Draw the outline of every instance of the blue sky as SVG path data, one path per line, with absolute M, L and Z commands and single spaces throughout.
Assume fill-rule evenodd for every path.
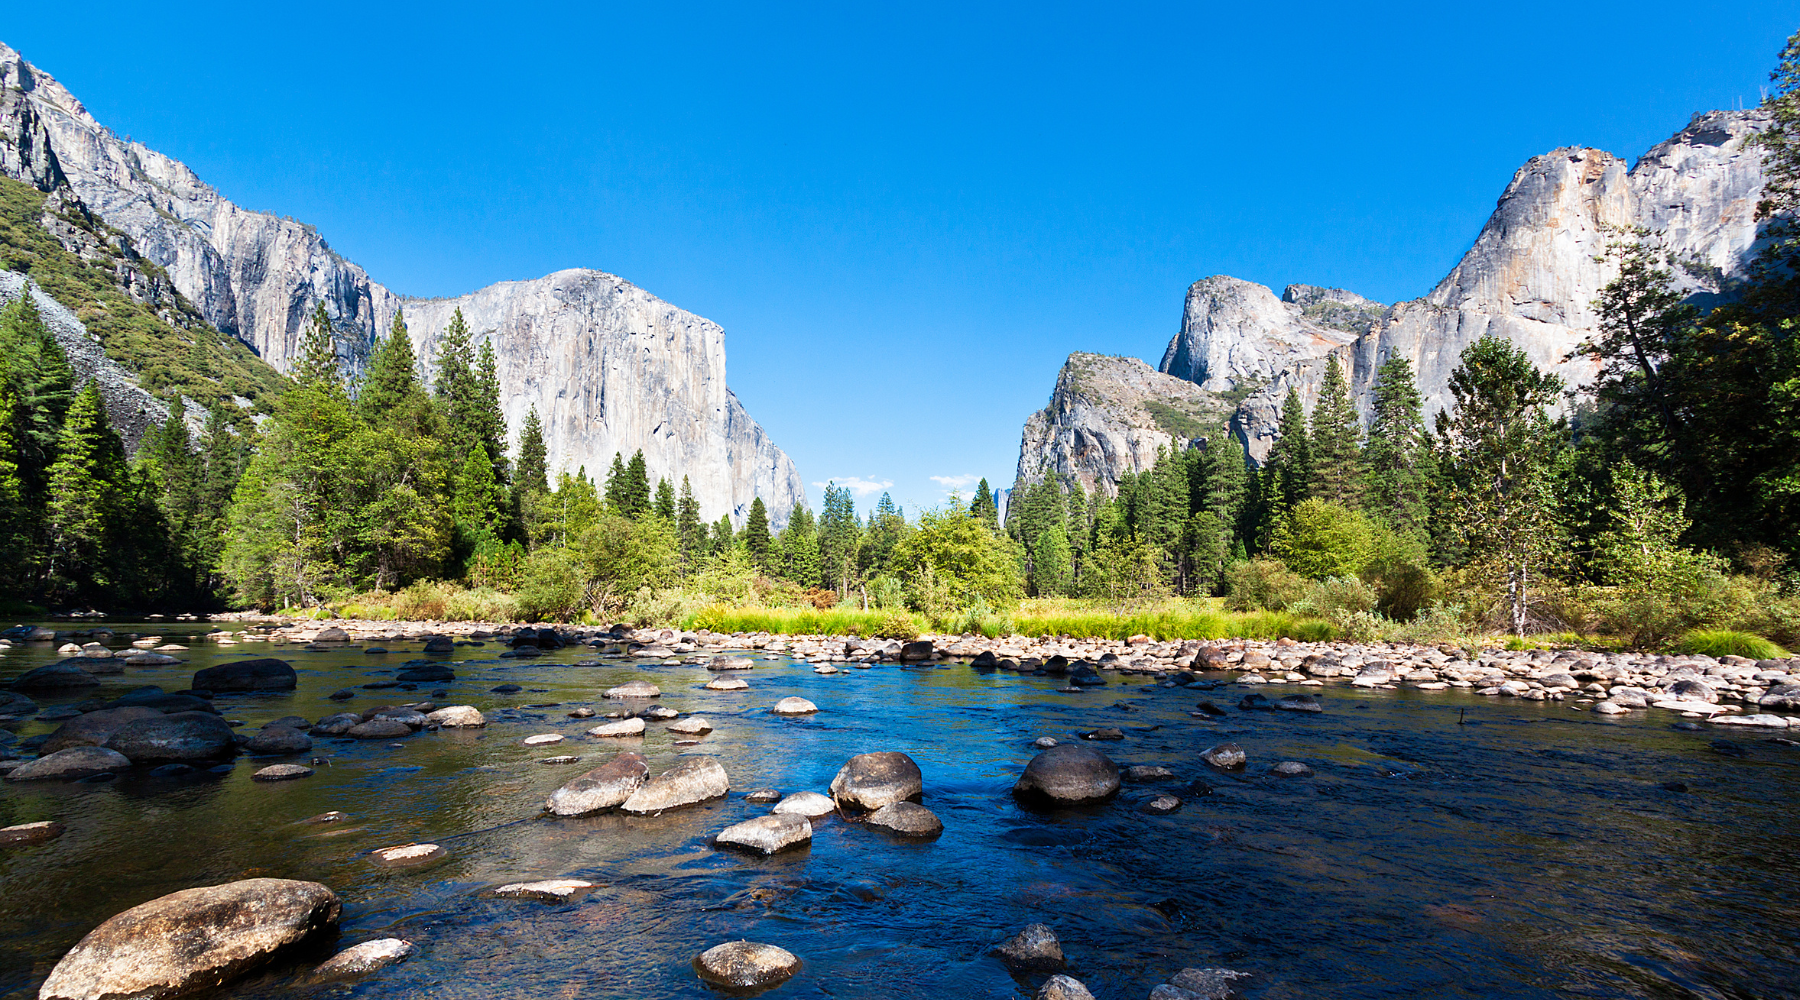
M 1387 302 L 1425 294 L 1469 245 L 1516 167 L 1557 145 L 1593 145 L 1633 159 L 1703 109 L 1754 104 L 1783 39 L 1800 25 L 1792 4 L 1647 3 L 1086 5 L 481 4 L 181 5 L 177 14 L 136 4 L 15 5 L 0 23 L 0 37 L 70 87 L 104 124 L 185 161 L 236 203 L 314 223 L 333 247 L 403 294 L 446 295 L 577 265 L 605 269 L 726 327 L 730 384 L 812 483 L 885 484 L 908 509 L 940 501 L 948 484 L 1011 483 L 1022 421 L 1046 402 L 1057 369 L 1072 349 L 1160 359 L 1191 281 L 1221 272 L 1279 287 L 1291 282 L 1338 285 Z

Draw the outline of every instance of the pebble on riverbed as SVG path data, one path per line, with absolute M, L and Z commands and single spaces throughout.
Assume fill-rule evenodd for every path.
M 1187 968 L 1169 979 L 1168 983 L 1157 986 L 1150 992 L 1150 1000 L 1224 1000 L 1234 994 L 1236 980 L 1249 978 L 1251 974 L 1222 968 Z
M 1155 797 L 1143 803 L 1140 807 L 1141 812 L 1152 815 L 1167 815 L 1179 810 L 1183 803 L 1182 799 L 1176 796 L 1164 794 Z
M 784 949 L 772 945 L 742 941 L 719 944 L 697 956 L 693 963 L 697 973 L 702 980 L 715 985 L 738 989 L 746 989 L 772 986 L 788 980 L 800 969 L 800 963 L 797 957 Z
M 819 711 L 818 707 L 813 703 L 803 698 L 795 697 L 787 697 L 778 701 L 771 711 L 775 714 L 782 715 L 799 715 L 812 714 Z
M 1224 770 L 1241 770 L 1247 762 L 1247 754 L 1236 743 L 1225 743 L 1202 752 L 1199 758 L 1210 766 Z
M 277 782 L 310 777 L 315 773 L 314 769 L 303 765 L 291 764 L 278 764 L 265 767 L 253 773 L 252 780 L 262 782 Z
M 601 725 L 588 730 L 587 734 L 594 737 L 605 738 L 617 738 L 641 736 L 645 730 L 645 723 L 642 718 L 626 718 L 618 722 Z
M 724 691 L 745 690 L 749 688 L 748 683 L 739 678 L 733 677 L 719 677 L 705 685 L 706 689 L 716 691 Z

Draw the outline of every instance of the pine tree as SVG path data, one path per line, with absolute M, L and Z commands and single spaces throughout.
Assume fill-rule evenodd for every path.
M 1212 514 L 1229 529 L 1237 524 L 1249 498 L 1248 480 L 1249 476 L 1245 450 L 1227 426 L 1221 426 L 1205 442 L 1204 510 Z
M 1296 504 L 1308 497 L 1314 458 L 1303 405 L 1297 387 L 1290 386 L 1281 410 L 1279 436 L 1264 464 L 1266 480 L 1266 505 L 1270 519 L 1281 517 Z
M 621 484 L 622 495 L 620 506 L 621 513 L 634 519 L 640 518 L 651 512 L 652 498 L 645 459 L 640 448 L 625 466 Z
M 457 521 L 471 537 L 497 534 L 504 511 L 505 492 L 494 475 L 492 464 L 486 460 L 486 449 L 478 443 L 472 446 L 457 475 L 452 510 Z
M 337 354 L 334 327 L 322 300 L 316 304 L 300 346 L 293 373 L 295 382 L 304 387 L 315 388 L 334 395 L 344 392 Z
M 471 412 L 474 434 L 489 455 L 497 480 L 504 483 L 511 479 L 506 455 L 507 428 L 500 400 L 501 393 L 497 371 L 497 360 L 490 341 L 484 339 L 478 354 L 475 379 L 475 395 Z
M 677 515 L 676 497 L 672 486 L 666 478 L 659 478 L 655 493 L 654 510 L 657 516 L 673 524 Z
M 48 594 L 60 601 L 91 601 L 102 598 L 115 581 L 111 569 L 119 564 L 122 544 L 120 521 L 127 513 L 128 472 L 122 443 L 107 422 L 105 408 L 97 383 L 89 383 L 69 407 L 60 436 L 57 459 L 48 470 L 48 499 L 45 512 L 49 538 Z
M 1359 419 L 1350 398 L 1349 387 L 1336 353 L 1329 355 L 1318 401 L 1313 413 L 1310 440 L 1313 462 L 1309 492 L 1312 497 L 1339 503 L 1354 508 L 1360 504 L 1362 483 L 1361 436 Z
M 997 503 L 988 482 L 984 477 L 979 481 L 970 510 L 971 514 L 998 533 L 999 524 Z
M 753 564 L 759 573 L 769 573 L 772 541 L 766 507 L 761 497 L 754 497 L 746 521 L 742 535 L 745 546 Z M 698 516 L 698 508 L 696 503 L 694 515 Z M 686 489 L 686 477 L 684 477 L 684 492 Z
M 26 486 L 17 461 L 20 451 L 15 433 L 20 405 L 11 385 L 0 378 L 0 596 L 22 596 L 29 579 L 33 545 L 33 533 L 26 519 Z
M 797 501 L 780 537 L 783 575 L 788 579 L 805 587 L 816 587 L 819 577 L 819 549 L 812 512 Z
M 702 518 L 701 509 L 692 491 L 689 478 L 684 474 L 678 502 L 676 520 L 679 551 L 689 573 L 698 568 L 698 562 L 705 548 L 706 525 Z M 766 516 L 763 523 L 764 539 L 764 554 L 766 557 L 767 527 Z
M 820 555 L 820 578 L 813 584 L 838 591 L 841 597 L 848 593 L 855 564 L 855 549 L 861 533 L 861 527 L 855 514 L 853 497 L 848 489 L 835 487 L 835 483 L 828 483 L 825 489 L 821 515 L 818 522 L 818 543 Z
M 1053 524 L 1038 535 L 1032 554 L 1033 568 L 1029 582 L 1035 595 L 1042 597 L 1062 596 L 1068 593 L 1073 581 L 1072 555 L 1063 524 Z
M 616 452 L 604 481 L 603 491 L 606 504 L 615 512 L 622 514 L 626 513 L 629 501 L 627 495 L 626 468 L 620 453 Z
M 176 563 L 156 568 L 161 582 L 157 589 L 165 592 L 172 598 L 191 604 L 204 590 L 204 580 L 194 577 L 195 551 L 201 543 L 203 534 L 212 526 L 209 519 L 202 519 L 198 505 L 204 470 L 201 458 L 194 450 L 180 407 L 176 403 L 162 425 L 150 425 L 141 443 L 135 462 L 150 487 L 168 531 L 166 546 Z
M 357 404 L 360 415 L 372 426 L 400 425 L 413 434 L 425 433 L 429 401 L 418 376 L 416 355 L 402 313 L 397 310 L 389 334 L 375 347 L 368 371 L 359 389 Z
M 1367 467 L 1367 503 L 1370 510 L 1401 534 L 1424 542 L 1428 535 L 1430 465 L 1433 458 L 1424 423 L 1421 397 L 1414 380 L 1411 362 L 1396 355 L 1382 364 L 1377 373 L 1373 415 L 1364 456 Z
M 736 538 L 733 526 L 728 515 L 722 515 L 718 522 L 713 525 L 709 542 L 711 553 L 715 556 L 725 555 L 735 544 Z
M 549 493 L 549 486 L 547 472 L 547 450 L 541 423 L 534 406 L 532 405 L 522 426 L 518 461 L 516 466 L 515 485 L 522 490 Z
M 1557 444 L 1546 408 L 1557 400 L 1562 384 L 1555 374 L 1539 372 L 1522 350 L 1501 339 L 1486 336 L 1465 350 L 1449 381 L 1453 410 L 1439 415 L 1438 428 L 1449 467 L 1450 503 L 1460 536 L 1470 552 L 1476 573 L 1498 591 L 1508 624 L 1515 635 L 1522 637 L 1532 624 L 1532 601 L 1548 569 L 1554 566 L 1562 548 L 1551 471 Z
M 487 444 L 482 436 L 477 410 L 479 389 L 473 367 L 475 360 L 470 333 L 461 311 L 457 308 L 438 345 L 436 371 L 433 385 L 434 393 L 444 423 L 445 445 L 454 462 L 460 463 L 472 444 Z
M 64 417 L 75 397 L 75 376 L 66 355 L 41 316 L 27 283 L 20 297 L 0 308 L 0 380 L 5 382 L 18 403 L 14 409 L 13 438 L 18 448 L 20 472 L 27 504 L 42 503 L 46 471 L 54 459 Z

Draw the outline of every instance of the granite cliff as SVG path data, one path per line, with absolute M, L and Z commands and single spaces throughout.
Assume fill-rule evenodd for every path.
M 1484 335 L 1501 336 L 1520 346 L 1540 367 L 1557 371 L 1574 388 L 1590 383 L 1595 373 L 1591 361 L 1568 356 L 1598 323 L 1592 304 L 1615 269 L 1596 260 L 1608 239 L 1604 227 L 1642 227 L 1654 233 L 1679 263 L 1677 280 L 1694 301 L 1704 304 L 1728 295 L 1751 261 L 1757 238 L 1755 207 L 1764 183 L 1762 157 L 1748 141 L 1768 121 L 1761 110 L 1704 113 L 1630 165 L 1613 154 L 1591 148 L 1565 147 L 1533 158 L 1516 172 L 1470 250 L 1438 285 L 1422 298 L 1386 306 L 1345 290 L 1290 284 L 1279 298 L 1267 287 L 1226 276 L 1205 277 L 1188 288 L 1180 327 L 1164 353 L 1159 371 L 1205 390 L 1212 400 L 1239 398 L 1231 422 L 1256 461 L 1265 457 L 1278 435 L 1279 406 L 1292 386 L 1311 409 L 1329 354 L 1337 354 L 1349 374 L 1357 406 L 1368 419 L 1376 370 L 1388 357 L 1404 356 L 1414 363 L 1429 417 L 1449 404 L 1447 383 L 1463 349 Z M 1064 387 L 1076 354 L 1060 373 L 1050 407 L 1028 419 L 1022 436 L 1019 486 L 1048 474 L 1079 475 L 1085 486 L 1111 482 L 1155 451 L 1124 443 L 1152 439 L 1163 432 L 1140 407 L 1095 404 L 1106 392 L 1070 393 Z
M 127 237 L 137 253 L 156 265 L 208 324 L 249 346 L 277 371 L 288 369 L 314 306 L 322 301 L 336 328 L 339 357 L 352 375 L 365 365 L 372 343 L 404 307 L 416 346 L 428 366 L 450 311 L 461 305 L 477 340 L 491 339 L 497 355 L 505 411 L 515 435 L 526 409 L 535 404 L 544 420 L 552 469 L 603 471 L 614 453 L 643 450 L 652 476 L 689 477 L 707 518 L 728 514 L 741 522 L 754 496 L 761 496 L 779 524 L 805 490 L 798 472 L 726 387 L 723 329 L 616 278 L 596 271 L 564 271 L 531 281 L 506 282 L 451 300 L 410 301 L 374 281 L 363 268 L 335 253 L 315 229 L 298 221 L 239 208 L 180 162 L 107 130 L 58 82 L 0 43 L 0 174 L 45 191 L 66 192 Z
M 1028 418 L 1024 428 L 1014 489 L 1048 478 L 1063 482 L 1079 481 L 1085 491 L 1113 492 L 1120 473 L 1141 471 L 1154 465 L 1159 450 L 1172 446 L 1183 449 L 1220 426 L 1232 411 L 1228 400 L 1195 383 L 1158 372 L 1139 359 L 1076 352 L 1071 354 L 1059 372 L 1049 406 Z

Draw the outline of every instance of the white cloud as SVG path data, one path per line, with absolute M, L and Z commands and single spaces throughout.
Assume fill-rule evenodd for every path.
M 890 489 L 894 484 L 887 480 L 864 479 L 858 476 L 833 480 L 838 487 L 849 490 L 855 498 L 861 499 L 883 490 Z M 825 482 L 813 482 L 813 486 L 822 489 L 831 484 Z
M 977 483 L 981 477 L 973 474 L 950 476 L 934 476 L 928 477 L 933 481 L 938 483 L 948 491 L 964 489 Z

